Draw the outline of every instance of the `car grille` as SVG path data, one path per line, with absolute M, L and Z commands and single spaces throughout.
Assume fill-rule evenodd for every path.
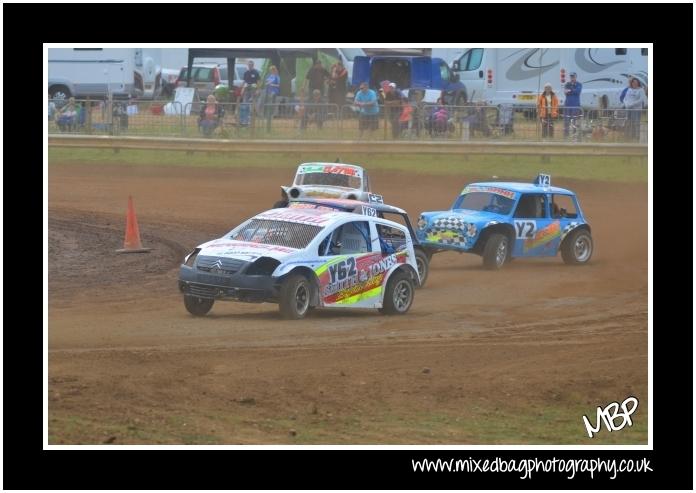
M 214 273 L 233 274 L 239 271 L 245 263 L 245 262 L 241 260 L 217 257 L 209 256 L 198 256 L 197 261 L 197 268 L 202 271 Z
M 192 295 L 205 298 L 215 298 L 218 289 L 216 288 L 209 287 L 191 283 L 189 286 L 189 293 Z

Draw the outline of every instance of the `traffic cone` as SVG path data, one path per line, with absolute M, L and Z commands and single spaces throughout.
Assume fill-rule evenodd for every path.
M 116 250 L 117 253 L 143 253 L 151 251 L 151 248 L 143 248 L 141 243 L 138 225 L 132 199 L 129 195 L 128 204 L 125 239 L 124 242 L 124 248 Z

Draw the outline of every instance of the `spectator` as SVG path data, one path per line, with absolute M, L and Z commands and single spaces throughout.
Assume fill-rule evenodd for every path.
M 642 110 L 646 103 L 646 99 L 644 90 L 641 86 L 640 81 L 635 77 L 630 81 L 630 86 L 627 90 L 624 96 L 623 102 L 627 112 L 627 138 L 630 140 L 638 141 L 640 136 L 640 123 Z
M 378 124 L 379 108 L 377 95 L 374 90 L 369 89 L 367 82 L 362 82 L 360 85 L 360 89 L 355 97 L 354 104 L 359 108 L 359 137 L 362 138 L 364 131 L 368 129 L 371 133 L 378 128 Z
M 401 135 L 410 135 L 410 131 L 412 126 L 413 107 L 409 103 L 408 98 L 404 96 L 402 99 L 402 106 L 401 113 L 399 117 L 399 123 L 400 127 Z
M 537 102 L 537 110 L 542 126 L 542 138 L 553 137 L 554 129 L 552 120 L 558 118 L 558 99 L 552 89 L 552 85 L 549 83 L 544 84 L 544 92 L 539 95 Z
M 385 109 L 385 117 L 390 121 L 392 128 L 392 137 L 395 139 L 399 137 L 400 133 L 400 128 L 399 119 L 401 111 L 401 97 L 400 93 L 397 89 L 395 83 L 386 80 L 381 83 L 381 92 L 380 90 L 381 101 Z
M 297 113 L 298 118 L 302 119 L 304 115 L 306 109 L 305 104 L 305 93 L 304 89 L 300 89 L 297 100 L 297 103 L 294 108 L 296 113 Z
M 564 85 L 564 92 L 566 96 L 564 107 L 564 138 L 568 138 L 569 132 L 570 122 L 572 118 L 577 118 L 581 113 L 581 100 L 582 84 L 577 81 L 577 73 L 572 72 L 569 74 L 570 80 Z
M 244 73 L 243 77 L 244 83 L 242 90 L 242 98 L 243 102 L 249 102 L 253 99 L 255 92 L 257 86 L 261 77 L 259 72 L 254 67 L 254 62 L 250 60 L 248 63 L 248 70 Z
M 322 130 L 323 123 L 326 119 L 326 113 L 327 107 L 321 93 L 317 88 L 312 91 L 312 96 L 308 102 L 304 106 L 304 110 L 301 122 L 300 129 L 302 130 L 306 129 L 309 123 L 314 122 L 316 123 L 318 129 Z
M 345 104 L 347 77 L 348 73 L 341 60 L 339 60 L 331 67 L 328 93 L 329 97 L 329 102 L 338 106 L 339 110 Z
M 215 96 L 211 94 L 207 98 L 206 105 L 202 106 L 199 117 L 198 125 L 205 137 L 210 137 L 215 129 L 221 125 L 224 115 L 224 109 L 222 104 L 218 104 Z
M 434 135 L 446 136 L 449 129 L 449 113 L 446 107 L 444 106 L 442 98 L 438 98 L 437 105 L 431 115 L 430 120 L 430 130 L 431 136 Z
M 324 83 L 330 76 L 329 72 L 322 66 L 321 62 L 318 58 L 317 60 L 315 60 L 313 65 L 307 73 L 306 78 L 305 85 L 308 81 L 309 85 L 309 91 L 312 92 L 315 90 L 319 90 L 322 97 L 324 93 Z
M 56 122 L 61 132 L 73 130 L 77 126 L 78 114 L 79 109 L 76 104 L 74 97 L 70 97 L 67 104 L 56 113 Z
M 475 103 L 469 110 L 469 114 L 462 120 L 469 122 L 470 136 L 475 137 L 477 132 L 481 133 L 483 136 L 487 137 L 491 135 L 491 130 L 488 124 L 486 113 L 485 103 L 479 102 L 481 103 Z
M 280 92 L 280 80 L 277 68 L 272 64 L 269 69 L 269 73 L 264 82 L 265 92 L 264 111 L 267 123 L 267 132 L 270 132 L 272 119 L 276 110 L 276 99 Z
M 56 111 L 56 107 L 55 103 L 51 100 L 51 95 L 49 92 L 48 97 L 48 119 L 49 121 L 53 121 L 55 116 Z

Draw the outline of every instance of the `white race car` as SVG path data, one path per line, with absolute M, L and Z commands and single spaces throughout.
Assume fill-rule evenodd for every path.
M 274 208 L 287 207 L 290 201 L 308 198 L 340 198 L 356 200 L 367 202 L 384 203 L 381 195 L 371 193 L 369 178 L 366 171 L 360 166 L 338 163 L 304 163 L 299 166 L 292 186 L 281 186 L 281 200 L 274 204 Z
M 405 314 L 414 300 L 415 287 L 420 282 L 412 238 L 406 227 L 385 219 L 329 210 L 283 208 L 266 211 L 246 221 L 223 237 L 201 245 L 187 256 L 180 268 L 179 289 L 183 293 L 185 306 L 190 313 L 197 316 L 206 315 L 218 298 L 247 302 L 278 302 L 283 318 L 302 319 L 313 307 L 342 308 L 376 308 L 386 314 Z

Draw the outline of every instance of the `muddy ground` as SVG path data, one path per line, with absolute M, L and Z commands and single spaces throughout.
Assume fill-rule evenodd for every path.
M 279 186 L 291 180 L 293 169 L 234 169 L 51 163 L 49 172 L 49 443 L 219 443 L 223 444 L 330 443 L 388 444 L 567 443 L 647 443 L 648 308 L 647 185 L 561 180 L 554 183 L 575 190 L 592 225 L 596 249 L 590 265 L 570 268 L 559 259 L 517 260 L 498 273 L 483 270 L 479 256 L 444 253 L 435 255 L 426 288 L 418 291 L 411 311 L 404 317 L 386 317 L 371 311 L 318 311 L 303 321 L 281 321 L 276 305 L 217 302 L 207 318 L 194 318 L 185 311 L 176 283 L 179 262 L 195 245 L 223 234 L 253 214 L 270 207 L 277 198 Z M 372 171 L 373 188 L 389 202 L 407 209 L 415 222 L 420 211 L 447 209 L 464 184 L 479 178 Z M 634 426 L 618 432 L 603 431 L 590 441 L 580 416 L 631 394 L 641 399 Z M 127 196 L 134 198 L 144 246 L 155 249 L 149 254 L 115 255 L 123 242 Z

